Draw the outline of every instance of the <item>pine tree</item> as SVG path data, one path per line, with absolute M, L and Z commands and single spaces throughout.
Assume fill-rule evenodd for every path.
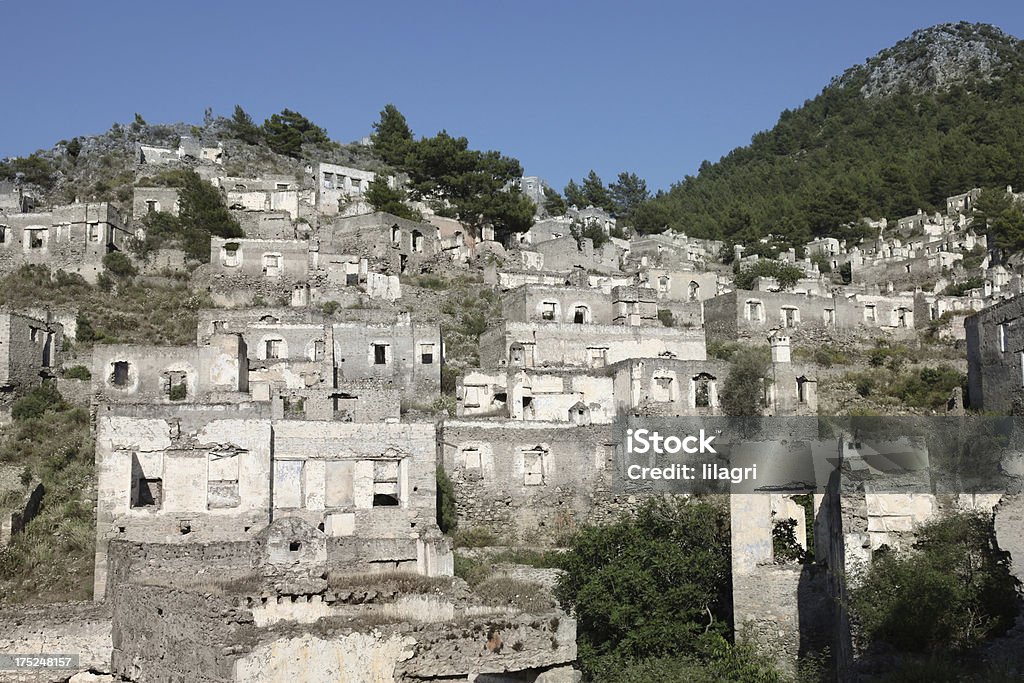
M 259 143 L 261 139 L 261 130 L 254 122 L 250 115 L 240 106 L 236 104 L 233 115 L 228 124 L 229 135 L 249 145 L 255 145 Z
M 384 162 L 398 169 L 402 169 L 411 150 L 414 140 L 413 134 L 404 116 L 393 104 L 387 104 L 381 112 L 379 121 L 373 124 L 374 132 L 371 137 L 375 151 Z

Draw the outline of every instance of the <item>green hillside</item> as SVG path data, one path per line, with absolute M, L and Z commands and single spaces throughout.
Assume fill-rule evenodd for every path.
M 1024 43 L 991 26 L 960 23 L 924 29 L 845 73 L 800 108 L 783 112 L 774 128 L 754 136 L 749 146 L 735 149 L 716 163 L 704 162 L 697 175 L 687 177 L 640 208 L 634 221 L 639 232 L 659 232 L 667 226 L 693 236 L 722 238 L 750 244 L 771 233 L 780 237 L 775 246 L 797 246 L 816 236 L 854 237 L 860 229 L 840 227 L 864 217 L 892 219 L 913 213 L 919 208 L 944 211 L 944 198 L 976 187 L 1024 184 Z

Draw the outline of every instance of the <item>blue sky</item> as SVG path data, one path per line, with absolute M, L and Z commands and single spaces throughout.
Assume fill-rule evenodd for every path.
M 833 76 L 920 28 L 940 22 L 966 20 L 994 23 L 1015 36 L 1024 36 L 1024 2 L 874 1 L 847 2 L 604 2 L 451 0 L 363 2 L 179 0 L 157 4 L 146 0 L 0 0 L 5 59 L 0 112 L 0 156 L 23 155 L 64 138 L 105 131 L 113 121 L 129 122 L 137 111 L 149 122 L 200 121 L 206 106 L 228 116 L 238 102 L 259 121 L 284 107 L 299 110 L 344 142 L 366 135 L 384 103 L 396 103 L 418 135 L 431 135 L 442 129 L 468 137 L 475 148 L 498 149 L 521 160 L 527 174 L 544 176 L 558 187 L 593 168 L 607 181 L 623 170 L 637 172 L 653 189 L 666 187 L 774 124 L 780 112 L 816 95 Z

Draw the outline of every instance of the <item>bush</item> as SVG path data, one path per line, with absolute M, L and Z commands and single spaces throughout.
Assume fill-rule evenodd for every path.
M 962 387 L 966 396 L 966 379 L 964 375 L 951 367 L 947 366 L 940 366 L 935 368 L 922 368 L 913 372 L 890 386 L 890 393 L 908 406 L 935 410 L 943 407 L 956 387 Z
M 475 527 L 458 531 L 454 537 L 454 547 L 473 548 L 486 547 L 493 546 L 498 544 L 498 537 L 491 530 L 480 527 Z
M 475 586 L 476 590 L 484 599 L 485 604 L 496 607 L 509 607 L 529 613 L 536 614 L 551 610 L 556 606 L 543 587 L 538 584 L 505 576 L 493 576 L 480 582 Z
M 15 401 L 12 407 L 12 418 L 16 420 L 25 420 L 42 417 L 45 412 L 62 410 L 67 406 L 55 386 L 51 383 L 45 383 L 33 389 L 25 396 Z
M 91 380 L 91 371 L 86 367 L 82 365 L 77 365 L 66 369 L 62 373 L 64 378 L 68 379 L 85 380 Z
M 730 416 L 753 416 L 760 415 L 764 407 L 765 390 L 769 381 L 768 372 L 770 361 L 770 352 L 764 348 L 749 347 L 733 354 L 729 374 L 722 386 L 720 401 L 723 412 Z
M 674 499 L 652 499 L 640 507 L 634 516 L 626 516 L 608 527 L 584 527 L 572 540 L 569 551 L 562 556 L 563 573 L 555 591 L 564 608 L 576 612 L 580 663 L 588 675 L 598 674 L 603 658 L 637 659 L 681 655 L 711 658 L 713 646 L 729 632 L 730 592 L 730 562 L 728 516 L 724 510 L 706 503 Z
M 131 277 L 137 274 L 137 270 L 130 260 L 125 254 L 118 252 L 112 252 L 107 254 L 103 258 L 103 265 L 107 272 L 119 278 Z
M 436 509 L 437 523 L 442 533 L 449 533 L 457 527 L 457 518 L 454 488 L 442 465 L 438 464 L 436 468 Z
M 970 650 L 988 638 L 1002 633 L 1012 625 L 1016 616 L 1018 580 L 1010 573 L 1009 554 L 997 547 L 991 515 L 963 511 L 926 523 L 918 529 L 917 541 L 910 551 L 880 553 L 856 586 L 850 590 L 852 612 L 867 642 L 882 642 L 904 652 L 928 652 L 937 654 Z
M 455 553 L 454 556 L 454 575 L 459 578 L 463 579 L 473 589 L 488 578 L 492 572 L 491 566 L 487 562 Z
M 766 259 L 760 259 L 742 268 L 737 274 L 735 280 L 736 289 L 750 290 L 754 288 L 755 280 L 760 277 L 768 277 L 776 279 L 781 290 L 791 289 L 803 275 L 803 270 L 792 264 Z
M 662 325 L 666 327 L 674 327 L 675 322 L 673 312 L 667 309 L 659 309 L 658 312 L 658 318 Z

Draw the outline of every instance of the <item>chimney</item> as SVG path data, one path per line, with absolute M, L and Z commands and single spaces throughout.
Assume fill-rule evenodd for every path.
M 791 363 L 790 337 L 780 330 L 776 330 L 768 337 L 771 347 L 771 359 L 773 364 L 786 363 Z

